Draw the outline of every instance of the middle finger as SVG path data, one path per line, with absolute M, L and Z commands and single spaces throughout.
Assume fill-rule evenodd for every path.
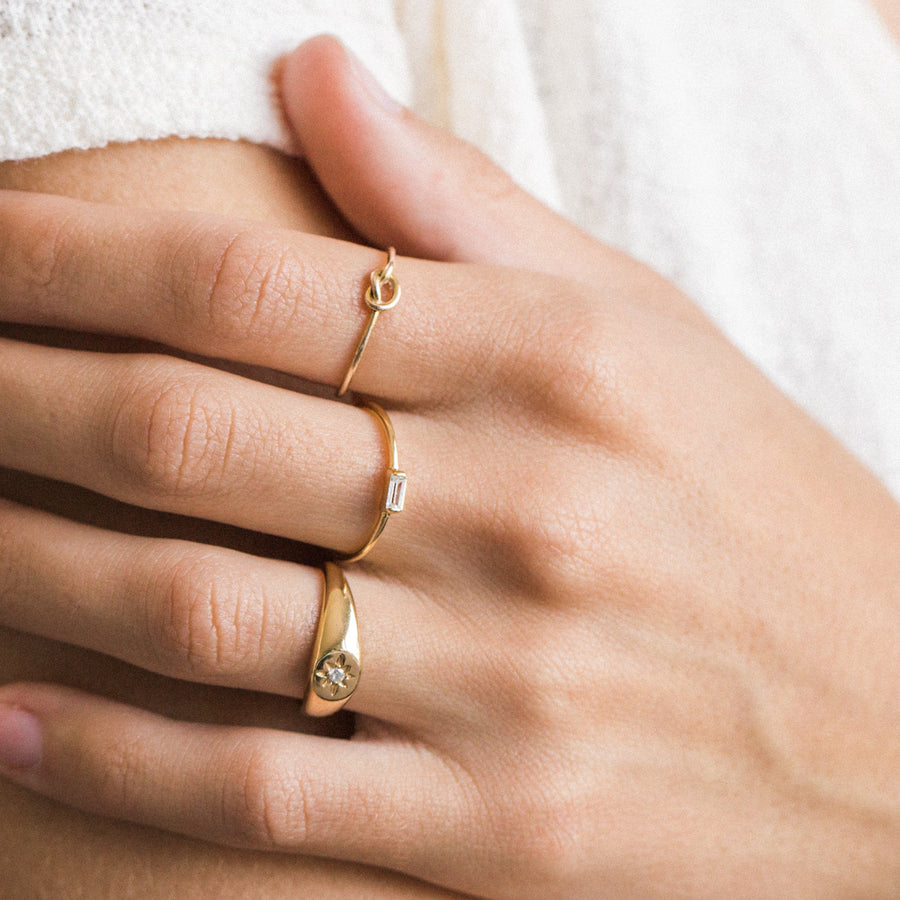
M 382 500 L 388 462 L 385 436 L 377 420 L 363 409 L 294 392 L 163 355 L 92 353 L 57 349 L 0 339 L 0 406 L 5 412 L 4 428 L 0 429 L 0 465 L 71 483 L 135 505 L 222 522 L 348 553 L 358 550 L 370 534 Z M 410 427 L 415 416 L 395 416 L 402 463 L 416 456 Z M 410 533 L 404 515 L 391 525 L 396 549 Z

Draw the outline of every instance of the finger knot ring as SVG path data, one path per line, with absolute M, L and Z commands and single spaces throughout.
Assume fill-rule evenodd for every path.
M 345 394 L 358 367 L 372 332 L 375 323 L 381 312 L 394 308 L 401 296 L 400 284 L 393 272 L 395 261 L 395 249 L 390 247 L 387 253 L 387 260 L 383 267 L 373 270 L 370 274 L 370 283 L 364 295 L 365 302 L 369 310 L 369 316 L 343 380 L 337 391 L 337 396 L 341 397 Z

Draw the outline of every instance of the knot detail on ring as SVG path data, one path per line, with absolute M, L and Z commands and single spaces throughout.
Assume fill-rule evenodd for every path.
M 343 396 L 349 388 L 367 345 L 376 321 L 381 312 L 391 309 L 397 304 L 401 295 L 401 286 L 393 272 L 395 261 L 395 250 L 391 246 L 387 252 L 387 259 L 385 265 L 371 272 L 369 278 L 370 283 L 365 292 L 364 299 L 369 311 L 369 316 L 342 382 L 337 391 L 337 397 Z M 385 300 L 384 287 L 388 287 L 389 295 Z
M 380 312 L 393 308 L 400 299 L 401 289 L 399 282 L 393 274 L 394 262 L 394 247 L 388 249 L 388 259 L 384 267 L 374 270 L 370 274 L 370 284 L 365 293 L 365 302 L 371 310 Z M 382 290 L 385 285 L 390 286 L 390 295 L 388 300 L 384 300 Z

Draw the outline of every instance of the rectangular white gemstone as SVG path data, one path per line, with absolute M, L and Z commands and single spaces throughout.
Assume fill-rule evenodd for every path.
M 405 497 L 407 477 L 405 473 L 397 471 L 392 471 L 390 475 L 385 503 L 385 509 L 389 512 L 400 512 L 403 508 Z

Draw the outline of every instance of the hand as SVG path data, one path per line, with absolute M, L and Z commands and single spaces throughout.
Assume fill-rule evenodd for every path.
M 363 565 L 346 568 L 359 611 L 364 673 L 351 704 L 357 728 L 351 741 L 259 729 L 179 723 L 77 692 L 40 684 L 0 690 L 0 749 L 9 778 L 75 806 L 221 842 L 380 864 L 448 887 L 490 897 L 890 895 L 900 880 L 898 768 L 898 508 L 879 484 L 765 380 L 674 288 L 641 266 L 586 237 L 524 195 L 474 152 L 404 114 L 378 104 L 337 45 L 319 39 L 292 56 L 284 75 L 289 112 L 311 166 L 352 225 L 378 245 L 397 244 L 402 303 L 382 316 L 352 387 L 389 408 L 410 483 L 408 503 Z M 346 552 L 360 545 L 371 527 L 384 470 L 384 435 L 367 411 L 216 370 L 203 360 L 220 358 L 328 385 L 338 384 L 363 323 L 362 288 L 383 254 L 360 246 L 201 216 L 165 215 L 8 193 L 0 198 L 0 317 L 28 323 L 136 336 L 200 357 L 92 354 L 4 341 L 0 350 L 0 463 L 82 485 L 132 503 L 220 521 Z M 289 696 L 300 696 L 317 616 L 321 575 L 313 568 L 185 542 L 118 535 L 6 504 L 0 510 L 2 624 L 97 649 L 173 677 Z

